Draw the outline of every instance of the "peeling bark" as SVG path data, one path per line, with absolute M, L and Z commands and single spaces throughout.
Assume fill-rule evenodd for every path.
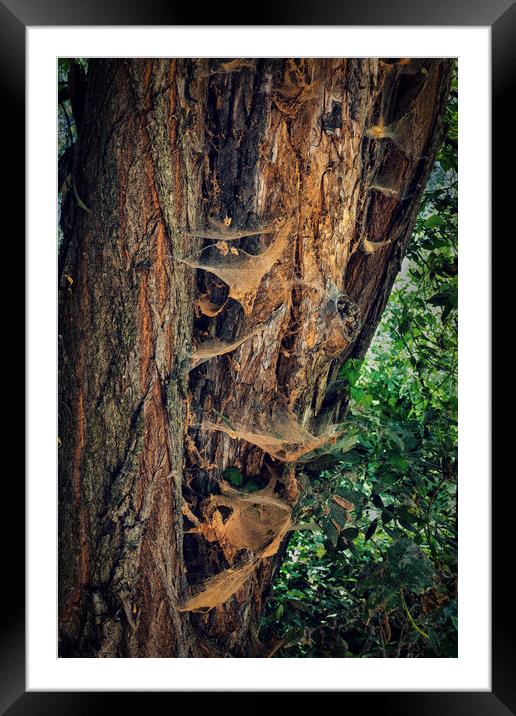
M 304 430 L 314 431 L 343 418 L 348 400 L 338 389 L 338 371 L 347 358 L 364 356 L 396 276 L 415 221 L 419 201 L 441 139 L 441 116 L 446 103 L 451 67 L 449 60 L 414 60 L 409 63 L 369 59 L 279 60 L 92 60 L 73 169 L 75 191 L 67 190 L 62 211 L 63 242 L 59 302 L 59 597 L 60 654 L 64 656 L 262 656 L 256 634 L 258 618 L 287 539 L 282 533 L 278 551 L 230 550 L 197 527 L 206 519 L 206 505 L 220 504 L 222 472 L 233 466 L 265 488 L 274 475 L 274 499 L 294 510 L 299 494 L 294 465 L 278 460 L 253 443 L 212 427 L 218 420 L 250 426 L 280 403 Z M 254 565 L 233 597 L 204 614 L 180 610 L 206 579 L 234 567 L 244 559 Z M 209 255 L 226 273 L 190 258 Z M 210 344 L 219 348 L 206 359 Z

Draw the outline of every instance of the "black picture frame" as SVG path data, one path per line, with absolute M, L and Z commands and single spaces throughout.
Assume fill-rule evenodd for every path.
M 246 16 L 236 17 L 215 4 L 202 10 L 204 25 L 345 25 L 490 26 L 492 39 L 492 235 L 498 234 L 501 244 L 511 238 L 501 233 L 503 217 L 514 202 L 512 184 L 503 177 L 508 150 L 514 143 L 511 103 L 516 49 L 516 5 L 514 0 L 383 0 L 347 0 L 339 4 L 317 0 L 276 0 L 273 4 L 248 6 Z M 128 25 L 196 25 L 200 9 L 163 0 L 0 0 L 0 79 L 3 110 L 0 114 L 3 129 L 6 187 L 3 194 L 5 205 L 13 218 L 18 238 L 24 231 L 25 200 L 23 189 L 25 182 L 25 27 L 30 26 Z M 506 594 L 507 562 L 504 552 L 511 543 L 512 521 L 507 513 L 506 472 L 492 470 L 493 488 L 492 692 L 346 692 L 344 708 L 371 708 L 383 713 L 409 714 L 500 715 L 516 712 L 515 663 L 508 618 L 513 609 Z M 4 580 L 0 653 L 0 708 L 11 715 L 97 713 L 122 708 L 123 694 L 110 692 L 25 692 L 25 612 L 24 523 L 23 510 L 25 486 L 19 466 L 4 482 L 4 517 L 8 511 L 6 506 L 16 506 L 16 521 L 4 533 Z M 505 281 L 498 273 L 492 292 L 492 331 L 503 321 L 501 291 Z M 164 696 L 172 708 L 174 694 L 130 693 L 131 708 L 154 706 L 156 696 Z M 508 427 L 501 426 L 492 436 L 492 455 L 503 454 L 503 446 L 508 437 Z M 6 311 L 6 330 L 14 337 L 24 323 Z M 512 363 L 506 346 L 493 356 L 492 360 Z M 502 377 L 493 375 L 492 394 L 496 395 L 496 380 L 501 384 Z M 24 343 L 23 335 L 16 341 L 12 338 L 13 351 Z M 23 241 L 17 239 L 23 255 L 15 261 L 24 264 Z

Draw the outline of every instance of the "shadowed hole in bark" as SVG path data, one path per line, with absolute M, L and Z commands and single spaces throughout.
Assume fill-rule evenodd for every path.
M 220 513 L 223 524 L 225 524 L 231 517 L 233 513 L 233 507 L 226 506 L 222 505 L 219 505 L 217 509 Z
M 203 521 L 189 532 L 203 535 L 207 541 L 217 543 L 221 548 L 226 559 L 232 563 L 238 553 L 244 550 L 250 554 L 230 567 L 204 581 L 201 585 L 192 589 L 193 593 L 180 607 L 180 611 L 207 611 L 228 601 L 244 584 L 253 573 L 261 561 L 276 554 L 283 539 L 292 525 L 292 507 L 274 494 L 277 479 L 273 477 L 265 488 L 250 494 L 235 489 L 225 482 L 220 483 L 221 495 L 210 495 L 203 508 Z
M 193 256 L 178 260 L 193 268 L 201 269 L 211 272 L 223 280 L 229 287 L 229 296 L 241 304 L 246 314 L 250 314 L 252 310 L 258 289 L 263 278 L 282 255 L 290 238 L 293 222 L 289 219 L 278 228 L 276 235 L 267 249 L 260 254 L 252 255 L 240 249 L 233 247 L 229 248 L 225 241 L 220 241 L 202 250 Z
M 413 75 L 420 74 L 426 74 L 427 70 L 421 67 L 417 61 L 415 62 L 413 58 L 386 58 L 379 61 L 379 65 L 384 71 L 389 72 L 395 71 L 399 74 Z
M 321 120 L 322 127 L 325 132 L 329 134 L 333 134 L 337 130 L 341 128 L 342 124 L 342 103 L 340 102 L 333 101 L 332 106 L 332 110 L 322 115 Z
M 227 301 L 223 301 L 223 302 L 219 304 L 211 301 L 208 294 L 202 294 L 195 302 L 196 307 L 198 308 L 201 314 L 206 316 L 210 318 L 216 317 L 223 310 L 225 306 Z

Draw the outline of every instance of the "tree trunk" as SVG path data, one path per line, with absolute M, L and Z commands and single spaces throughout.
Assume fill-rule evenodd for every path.
M 451 68 L 449 60 L 141 60 L 91 60 L 79 138 L 63 202 L 59 310 L 59 615 L 61 656 L 259 656 L 267 653 L 256 637 L 258 619 L 288 537 L 300 495 L 296 458 L 332 436 L 330 426 L 342 420 L 348 402 L 337 376 L 346 359 L 365 355 L 400 265 L 440 139 Z M 229 468 L 245 481 L 237 492 L 222 473 Z M 251 494 L 244 491 L 249 483 L 260 489 Z

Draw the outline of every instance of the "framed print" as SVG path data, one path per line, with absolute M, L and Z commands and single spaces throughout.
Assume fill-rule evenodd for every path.
M 9 213 L 27 220 L 27 479 L 10 478 L 8 505 L 25 505 L 26 542 L 19 518 L 10 537 L 6 621 L 2 632 L 4 709 L 9 713 L 94 711 L 114 698 L 109 692 L 227 691 L 342 691 L 398 713 L 510 713 L 515 705 L 503 588 L 507 519 L 496 511 L 500 495 L 491 486 L 491 314 L 491 222 L 508 204 L 508 183 L 498 179 L 508 115 L 503 107 L 514 65 L 514 6 L 509 1 L 453 8 L 404 3 L 264 9 L 237 25 L 206 15 L 213 24 L 190 25 L 191 13 L 152 2 L 85 6 L 2 0 L 0 49 L 9 149 Z M 26 182 L 25 213 L 19 188 Z

